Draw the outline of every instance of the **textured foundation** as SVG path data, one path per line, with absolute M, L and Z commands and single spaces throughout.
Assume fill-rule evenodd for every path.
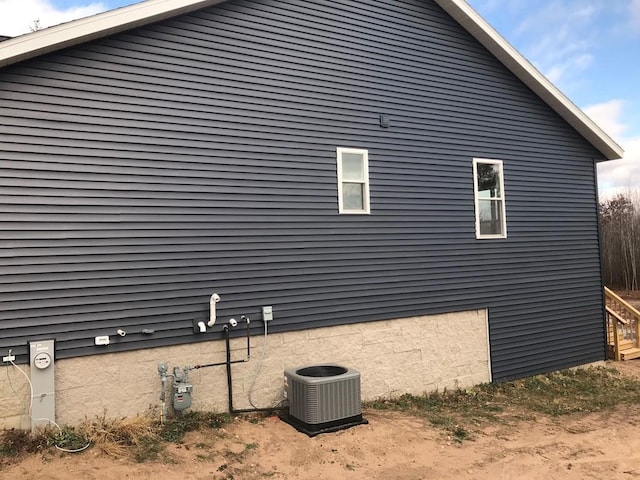
M 252 354 L 250 362 L 232 365 L 234 408 L 249 408 L 248 396 L 252 385 L 251 396 L 254 404 L 259 407 L 273 406 L 283 398 L 283 371 L 287 368 L 323 363 L 342 364 L 361 372 L 362 400 L 443 389 L 463 388 L 490 380 L 486 310 L 416 317 L 313 329 L 268 335 L 268 348 L 263 358 L 263 336 L 257 335 L 251 338 Z M 56 423 L 73 424 L 98 416 L 117 417 L 134 416 L 159 407 L 160 383 L 157 366 L 161 362 L 167 362 L 170 374 L 174 367 L 225 361 L 224 341 L 217 341 L 61 360 L 56 361 Z M 28 386 L 24 377 L 12 367 L 8 367 L 14 394 L 8 381 L 6 367 L 0 367 L 0 427 L 30 427 L 29 419 L 24 413 L 28 408 Z M 224 365 L 191 371 L 189 378 L 193 386 L 193 410 L 228 411 L 226 374 Z M 232 359 L 244 359 L 247 339 L 232 339 Z M 170 405 L 171 393 L 169 389 L 166 399 Z M 27 374 L 30 368 L 21 366 Z

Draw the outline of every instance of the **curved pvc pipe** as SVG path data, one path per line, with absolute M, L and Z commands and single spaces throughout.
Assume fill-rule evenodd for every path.
M 210 318 L 207 324 L 209 327 L 213 327 L 215 323 L 216 319 L 216 303 L 220 302 L 220 297 L 217 293 L 213 293 L 211 296 L 210 301 Z

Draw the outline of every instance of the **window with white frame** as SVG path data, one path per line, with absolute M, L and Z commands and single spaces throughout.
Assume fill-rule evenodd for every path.
M 476 227 L 476 238 L 480 239 L 491 238 L 506 238 L 507 234 L 506 229 L 505 203 L 503 173 L 503 164 L 501 160 L 483 159 L 473 159 L 474 188 Z
M 338 147 L 337 152 L 338 203 L 340 214 L 370 214 L 369 191 L 368 158 L 368 151 L 363 149 L 343 148 Z

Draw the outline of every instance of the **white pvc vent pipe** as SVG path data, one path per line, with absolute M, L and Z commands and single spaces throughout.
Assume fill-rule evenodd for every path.
M 209 328 L 210 327 L 213 327 L 215 323 L 216 319 L 216 303 L 220 302 L 220 297 L 217 293 L 213 293 L 211 297 L 210 298 L 210 318 L 207 324 Z

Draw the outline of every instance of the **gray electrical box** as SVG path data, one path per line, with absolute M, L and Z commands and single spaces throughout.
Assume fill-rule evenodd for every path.
M 36 430 L 39 426 L 44 426 L 51 425 L 55 420 L 55 391 L 54 374 L 55 352 L 55 344 L 54 340 L 44 340 L 46 341 L 29 342 L 30 358 L 30 377 L 33 389 L 33 400 L 31 418 L 31 425 L 32 431 Z

